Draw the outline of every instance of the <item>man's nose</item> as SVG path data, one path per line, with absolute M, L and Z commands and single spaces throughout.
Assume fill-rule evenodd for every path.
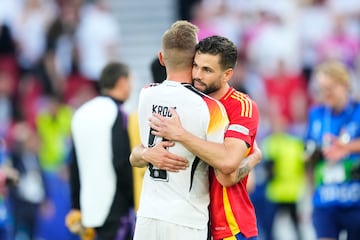
M 198 69 L 193 69 L 193 76 L 191 77 L 196 78 L 200 78 L 201 77 L 200 74 L 201 76 L 201 71 Z

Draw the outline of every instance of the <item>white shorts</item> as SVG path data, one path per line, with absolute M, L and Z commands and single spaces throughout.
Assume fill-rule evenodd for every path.
M 155 219 L 142 217 L 137 217 L 135 227 L 135 231 L 133 240 L 185 240 L 183 239 L 190 240 L 208 240 L 208 228 L 202 229 L 196 229 L 188 227 L 167 222 Z

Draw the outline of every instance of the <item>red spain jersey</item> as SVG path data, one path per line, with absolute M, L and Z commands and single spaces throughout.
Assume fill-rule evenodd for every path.
M 211 232 L 215 240 L 227 238 L 235 235 L 240 232 L 247 237 L 258 236 L 255 211 L 248 194 L 246 187 L 248 178 L 247 176 L 236 185 L 229 187 L 224 187 L 217 181 L 212 168 L 210 171 L 210 196 Z M 249 145 L 251 151 L 256 136 L 259 118 L 257 107 L 255 103 L 245 94 L 238 92 L 234 88 L 230 88 L 226 94 L 219 100 L 224 106 L 228 115 L 229 121 L 229 126 L 225 133 L 225 138 L 229 137 L 241 139 Z

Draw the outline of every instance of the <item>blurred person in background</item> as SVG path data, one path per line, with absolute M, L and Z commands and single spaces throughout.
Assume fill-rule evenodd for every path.
M 204 4 L 200 1 L 197 1 L 192 7 L 192 12 L 191 10 L 192 15 L 191 22 L 196 25 L 199 29 L 198 35 L 198 39 L 200 40 L 206 37 L 210 36 L 215 35 L 219 32 L 215 25 L 214 27 L 212 24 L 212 18 L 213 16 L 212 9 L 208 7 L 209 5 Z
M 360 24 L 359 20 L 360 12 L 360 5 L 357 0 L 327 0 L 327 4 L 329 7 L 329 12 L 333 13 L 336 15 L 343 15 L 345 21 L 345 25 L 346 33 L 347 31 L 350 35 L 360 37 Z
M 329 36 L 333 27 L 334 21 L 332 14 L 328 7 L 327 0 L 307 0 L 299 9 L 298 28 L 299 34 L 301 57 L 302 71 L 305 79 L 307 83 L 310 82 L 310 77 L 312 76 L 313 68 L 318 64 L 320 60 L 319 51 L 319 44 L 323 39 L 324 37 Z
M 202 1 L 200 0 L 179 0 L 177 1 L 178 11 L 178 19 L 181 19 L 191 21 L 192 16 L 193 16 L 192 12 L 193 8 L 194 5 Z
M 2 137 L 6 136 L 9 128 L 10 128 L 15 109 L 14 106 L 12 91 L 13 87 L 13 84 L 11 76 L 7 71 L 2 71 L 4 70 L 0 69 L 0 137 Z
M 303 156 L 303 145 L 302 138 L 289 134 L 289 123 L 283 115 L 276 113 L 271 118 L 272 131 L 268 136 L 263 139 L 261 147 L 263 153 L 264 163 L 268 172 L 268 176 L 266 187 L 266 196 L 268 203 L 263 210 L 262 220 L 265 224 L 263 228 L 266 240 L 271 240 L 276 239 L 274 232 L 274 223 L 277 217 L 284 212 L 289 214 L 294 230 L 294 235 L 297 240 L 303 239 L 301 235 L 300 222 L 301 215 L 298 204 L 304 198 L 306 181 L 305 166 Z
M 113 16 L 108 7 L 106 0 L 94 0 L 82 7 L 79 24 L 76 31 L 76 46 L 78 50 L 79 66 L 80 73 L 88 79 L 92 80 L 95 86 L 97 86 L 102 68 L 110 61 L 114 61 L 118 60 L 120 56 L 119 47 L 119 39 L 120 33 L 119 24 Z
M 18 83 L 19 79 L 18 78 L 19 74 L 17 61 L 15 56 L 16 48 L 16 44 L 8 22 L 5 19 L 2 23 L 0 15 L 0 136 L 2 137 L 6 135 L 8 129 L 11 124 L 12 118 L 14 114 L 15 109 L 14 99 L 17 91 Z M 4 7 L 7 11 L 6 6 Z
M 4 138 L 0 138 L 0 239 L 5 240 L 13 240 L 14 236 L 12 233 L 13 228 L 11 220 L 12 215 L 8 200 L 8 187 L 17 184 L 19 177 L 19 172 L 11 166 L 9 148 L 8 150 L 8 145 Z
M 71 119 L 73 111 L 70 107 L 63 102 L 62 96 L 53 94 L 45 96 L 42 95 L 39 108 L 36 115 L 36 128 L 39 138 L 40 143 L 39 148 L 39 158 L 42 169 L 44 170 L 45 182 L 48 191 L 48 201 L 43 206 L 40 218 L 40 236 L 45 238 L 50 237 L 54 240 L 67 238 L 70 234 L 63 223 L 66 214 L 70 208 L 70 191 L 68 181 L 68 170 L 71 136 Z
M 10 197 L 14 222 L 14 235 L 15 239 L 27 239 L 31 240 L 36 238 L 36 233 L 38 220 L 41 204 L 45 202 L 46 198 L 46 193 L 43 169 L 41 168 L 38 154 L 39 140 L 35 131 L 28 123 L 19 121 L 13 125 L 12 148 L 10 156 L 11 165 L 19 172 L 19 177 L 18 184 L 10 189 Z
M 279 1 L 279 6 L 276 7 L 268 1 L 262 1 L 258 9 L 259 13 L 261 17 L 258 22 L 247 27 L 244 34 L 246 41 L 244 42 L 246 49 L 244 50 L 250 62 L 255 68 L 257 72 L 263 76 L 274 75 L 278 66 L 278 61 L 281 60 L 286 64 L 287 71 L 298 73 L 301 69 L 300 40 L 299 40 L 294 17 L 296 12 L 295 3 L 292 1 L 283 0 L 285 1 Z
M 78 28 L 80 17 L 80 12 L 82 8 L 82 0 L 78 0 L 74 1 L 62 1 L 58 6 L 58 15 L 52 19 L 46 32 L 46 42 L 44 54 L 42 59 L 40 73 L 44 92 L 48 94 L 53 93 L 62 94 L 66 95 L 66 86 L 72 83 L 69 78 L 72 75 L 83 76 L 79 73 L 79 69 L 78 55 L 76 43 L 76 32 Z
M 10 87 L 10 96 L 13 98 L 17 90 L 19 79 L 19 68 L 15 54 L 17 50 L 16 43 L 10 28 L 6 23 L 2 24 L 0 20 L 0 71 L 8 75 Z
M 25 0 L 22 5 L 14 21 L 13 30 L 14 36 L 17 46 L 17 59 L 22 71 L 25 72 L 29 71 L 32 72 L 37 70 L 41 59 L 45 51 L 45 38 L 47 29 L 52 19 L 55 15 L 55 6 L 53 1 L 46 0 Z
M 95 230 L 97 240 L 132 240 L 135 217 L 133 210 L 133 182 L 131 165 L 128 160 L 130 153 L 130 143 L 128 129 L 128 117 L 122 108 L 124 102 L 128 99 L 131 88 L 131 79 L 129 67 L 122 63 L 110 62 L 103 69 L 99 82 L 102 95 L 90 100 L 77 109 L 72 119 L 71 128 L 72 132 L 73 146 L 71 161 L 71 175 L 70 180 L 72 197 L 72 209 L 66 217 L 70 220 L 81 214 L 81 223 L 82 227 Z
M 328 61 L 317 66 L 315 73 L 315 79 L 318 89 L 318 93 L 320 97 L 320 103 L 309 110 L 308 129 L 306 137 L 306 152 L 309 163 L 313 168 L 313 181 L 314 186 L 313 199 L 313 223 L 316 233 L 317 238 L 321 240 L 335 240 L 339 238 L 340 233 L 345 232 L 347 236 L 347 240 L 355 240 L 360 239 L 360 147 L 360 104 L 352 98 L 350 85 L 349 70 L 341 61 Z
M 346 20 L 345 16 L 339 14 L 335 14 L 333 18 L 334 25 L 330 34 L 323 37 L 323 38 L 319 43 L 317 50 L 319 57 L 319 62 L 335 59 L 342 61 L 351 71 L 356 68 L 359 60 L 360 46 L 360 42 L 359 44 L 360 37 L 349 33 L 346 28 Z
M 268 109 L 271 111 L 275 111 L 283 117 L 286 122 L 290 125 L 295 121 L 293 109 L 295 105 L 303 108 L 296 111 L 305 112 L 308 106 L 308 100 L 306 82 L 303 77 L 300 71 L 293 72 L 289 69 L 288 64 L 284 59 L 280 58 L 275 60 L 275 67 L 274 72 L 263 76 L 266 94 L 268 105 Z M 300 105 L 301 102 L 305 104 Z M 271 108 L 276 108 L 274 109 L 269 109 Z
M 21 79 L 18 85 L 15 99 L 14 100 L 14 120 L 21 119 L 25 121 L 33 127 L 36 128 L 36 122 L 40 104 L 44 96 L 43 95 L 42 87 L 39 83 L 38 78 L 33 74 L 24 74 Z
M 48 29 L 46 37 L 46 50 L 43 59 L 41 72 L 41 78 L 43 82 L 43 91 L 48 94 L 53 93 L 59 94 L 63 96 L 65 102 L 74 109 L 76 109 L 83 103 L 96 96 L 98 92 L 93 83 L 89 78 L 85 77 L 80 70 L 79 47 L 76 43 L 76 36 L 78 29 L 82 9 L 86 6 L 82 0 L 78 0 L 74 1 L 60 1 L 59 6 L 59 15 L 53 20 Z
M 67 105 L 63 101 L 61 96 L 54 94 L 44 97 L 40 103 L 43 105 L 37 115 L 36 120 L 36 125 L 40 140 L 40 147 L 39 151 L 40 161 L 44 169 L 48 171 L 55 171 L 64 166 L 63 164 L 66 162 L 70 140 L 70 126 L 73 110 Z

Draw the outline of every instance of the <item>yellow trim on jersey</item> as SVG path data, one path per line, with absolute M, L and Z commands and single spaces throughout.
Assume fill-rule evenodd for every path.
M 223 238 L 223 240 L 237 240 L 235 236 L 230 236 L 232 237 Z
M 240 230 L 235 218 L 235 217 L 232 211 L 231 206 L 227 193 L 226 187 L 223 187 L 223 199 L 225 214 L 228 224 L 233 236 L 234 236 L 240 232 Z M 230 239 L 228 240 L 234 239 L 236 238 L 223 238 L 226 239 Z
M 245 155 L 245 157 L 249 155 L 251 150 L 252 150 L 252 147 L 249 147 L 246 152 Z
M 241 105 L 241 117 L 247 117 L 251 118 L 252 117 L 253 109 L 252 101 L 249 99 L 247 95 L 237 92 L 233 92 L 233 95 L 232 93 L 231 98 L 235 99 L 239 101 L 240 101 Z
M 225 101 L 234 91 L 235 93 L 235 89 L 231 89 L 231 90 L 227 92 L 227 93 L 223 98 Z

